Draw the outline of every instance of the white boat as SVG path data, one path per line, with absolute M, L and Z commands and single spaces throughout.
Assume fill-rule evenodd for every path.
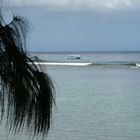
M 79 55 L 70 55 L 66 58 L 69 59 L 80 59 L 82 57 Z

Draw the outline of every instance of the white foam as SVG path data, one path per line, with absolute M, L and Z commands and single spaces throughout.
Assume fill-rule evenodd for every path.
M 139 67 L 140 67 L 140 64 L 136 63 L 136 66 Z
M 86 66 L 91 64 L 93 63 L 65 63 L 61 62 L 63 63 L 50 62 L 34 62 L 34 64 L 39 65 L 53 65 L 66 66 Z

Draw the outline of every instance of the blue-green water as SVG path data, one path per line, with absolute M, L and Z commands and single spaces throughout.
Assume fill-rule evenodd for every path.
M 47 66 L 47 71 L 51 77 L 55 85 L 56 89 L 56 102 L 57 108 L 53 112 L 53 123 L 48 135 L 47 140 L 113 140 L 140 140 L 140 67 L 132 66 L 126 66 L 110 65 L 109 67 L 103 66 Z M 104 62 L 109 63 L 113 61 L 118 63 L 129 62 L 137 63 L 140 62 L 140 53 L 136 53 L 99 53 L 81 54 L 87 62 Z M 14 135 L 9 134 L 7 138 L 5 133 L 1 133 L 0 136 L 1 136 L 0 140 L 19 140 L 17 139 L 25 140 L 30 138 L 26 137 L 32 133 L 29 132 L 23 132 L 22 134 Z M 51 58 L 50 62 L 51 61 L 69 61 L 66 58 L 67 54 L 44 54 L 41 56 L 48 60 L 47 57 Z M 42 140 L 39 137 L 38 140 Z M 77 60 L 83 62 L 82 60 Z
M 98 68 L 92 69 L 94 68 L 58 68 L 51 70 L 52 75 L 55 77 L 55 81 L 57 86 L 57 108 L 54 121 L 53 126 L 50 132 L 50 137 L 47 139 L 52 140 L 56 139 L 59 140 L 85 140 L 83 139 L 92 140 L 140 140 L 140 69 L 124 69 L 126 68 L 119 69 L 105 68 L 107 69 Z

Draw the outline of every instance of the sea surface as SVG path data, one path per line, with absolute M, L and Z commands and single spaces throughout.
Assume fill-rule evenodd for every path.
M 140 52 L 73 52 L 65 52 L 61 53 L 33 53 L 30 55 L 34 58 L 35 55 L 39 56 L 42 60 L 43 64 L 51 78 L 54 83 L 56 91 L 56 106 L 53 110 L 53 119 L 51 128 L 48 135 L 45 139 L 50 140 L 140 140 Z M 7 135 L 7 132 L 3 125 L 1 125 L 0 132 L 0 140 L 26 140 L 30 139 L 29 136 L 33 133 L 24 131 L 24 132 L 16 134 L 11 134 Z M 68 59 L 69 55 L 79 55 L 82 57 L 79 59 Z M 79 63 L 86 64 L 88 65 L 79 65 Z M 38 137 L 37 140 L 41 140 L 41 137 Z M 53 63 L 53 65 L 49 65 L 48 63 Z M 67 63 L 71 63 L 71 65 L 67 65 Z

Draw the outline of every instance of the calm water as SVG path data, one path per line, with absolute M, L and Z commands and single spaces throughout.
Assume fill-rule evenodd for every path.
M 54 111 L 53 116 L 53 123 L 48 136 L 47 140 L 113 140 L 140 140 L 140 67 L 130 65 L 126 66 L 111 65 L 109 66 L 55 66 L 48 66 L 47 70 L 54 82 L 56 89 L 56 101 L 57 107 Z M 127 62 L 140 63 L 140 53 L 132 53 L 89 53 L 81 54 L 82 60 L 75 60 L 82 62 L 100 62 L 104 63 L 117 62 L 122 63 Z M 51 61 L 69 61 L 65 58 L 67 58 L 68 54 L 39 54 L 43 59 Z M 31 132 L 23 132 L 22 134 L 14 135 L 9 134 L 9 137 L 7 137 L 6 133 L 0 133 L 0 140 L 16 140 L 20 139 L 23 140 L 30 139 L 26 136 Z M 38 140 L 42 140 L 39 137 Z M 2 125 L 1 128 L 3 130 Z

